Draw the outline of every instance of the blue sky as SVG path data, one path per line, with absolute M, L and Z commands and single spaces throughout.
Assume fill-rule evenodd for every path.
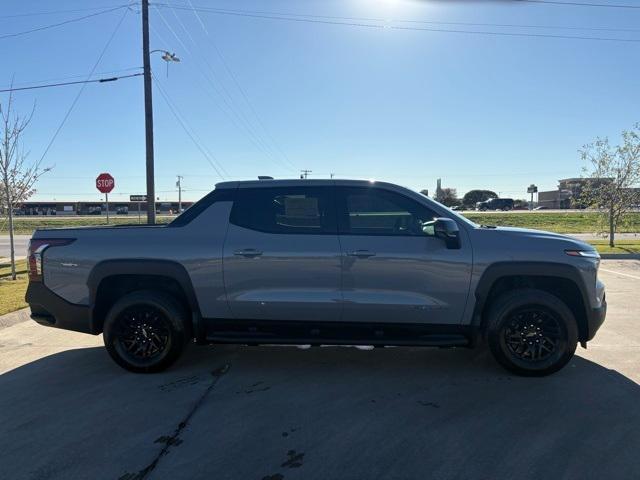
M 198 149 L 172 114 L 156 86 L 154 90 L 156 189 L 161 200 L 176 199 L 175 174 L 184 175 L 185 199 L 198 200 L 221 179 L 209 161 L 221 165 L 227 179 L 255 178 L 258 174 L 294 178 L 302 167 L 313 171 L 312 177 L 377 178 L 433 192 L 437 177 L 461 194 L 473 188 L 489 188 L 507 196 L 526 198 L 526 186 L 533 182 L 542 190 L 555 188 L 557 179 L 580 175 L 582 164 L 576 149 L 600 135 L 617 139 L 620 131 L 640 120 L 640 90 L 637 85 L 640 43 L 570 40 L 554 38 L 479 35 L 287 21 L 238 15 L 225 15 L 158 6 L 151 9 L 151 47 L 175 51 L 182 61 L 170 67 L 168 79 L 160 55 L 152 59 L 156 79 L 199 142 Z M 387 19 L 387 26 L 640 39 L 640 10 L 506 2 L 438 2 L 402 0 L 211 1 L 191 0 L 198 7 L 308 15 L 315 20 L 382 25 L 376 19 Z M 35 199 L 99 200 L 94 184 L 95 175 L 106 170 L 116 178 L 113 200 L 145 191 L 145 172 L 142 79 L 138 77 L 105 84 L 88 84 L 42 163 L 55 168 L 41 179 Z M 0 85 L 8 86 L 13 75 L 16 86 L 38 81 L 88 75 L 125 9 L 60 27 L 13 38 L 0 38 L 4 60 Z M 33 161 L 40 158 L 81 86 L 77 85 L 15 93 L 16 107 L 26 114 L 36 102 L 36 113 L 23 142 Z M 14 17 L 8 15 L 120 5 L 118 0 L 52 2 L 5 0 L 0 21 L 0 36 L 93 13 L 89 11 Z M 141 65 L 140 14 L 129 10 L 96 71 L 128 74 Z M 412 23 L 406 20 L 626 29 L 638 31 L 568 30 Z M 171 6 L 189 6 L 189 0 L 169 0 Z

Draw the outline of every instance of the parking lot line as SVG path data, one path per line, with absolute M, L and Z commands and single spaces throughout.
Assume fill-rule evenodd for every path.
M 640 277 L 628 274 L 602 268 L 600 268 L 600 271 L 603 271 L 608 273 L 612 273 L 618 275 L 627 277 L 632 278 L 638 280 L 640 280 Z

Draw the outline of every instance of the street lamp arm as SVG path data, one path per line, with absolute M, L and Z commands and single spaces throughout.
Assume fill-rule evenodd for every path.
M 158 53 L 162 53 L 162 59 L 166 61 L 167 62 L 180 62 L 180 58 L 176 56 L 176 54 L 175 53 L 171 53 L 167 50 L 161 49 L 157 49 L 150 51 L 149 54 Z

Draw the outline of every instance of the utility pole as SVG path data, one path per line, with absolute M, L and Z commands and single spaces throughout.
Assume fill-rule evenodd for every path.
M 184 177 L 180 175 L 177 175 L 178 182 L 177 180 L 176 185 L 178 189 L 178 213 L 179 215 L 182 211 L 182 207 L 181 192 L 182 191 L 181 186 L 181 181 Z
M 304 169 L 302 170 L 301 171 L 301 179 L 307 179 L 308 174 L 313 172 L 310 170 Z
M 147 224 L 155 224 L 156 217 L 155 196 L 154 167 L 153 117 L 152 96 L 152 83 L 150 61 L 149 32 L 149 0 L 142 0 L 142 24 L 143 56 L 144 92 L 145 116 L 146 164 L 147 208 Z

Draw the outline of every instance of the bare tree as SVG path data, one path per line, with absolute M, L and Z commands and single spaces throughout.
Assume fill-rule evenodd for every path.
M 586 145 L 580 150 L 581 158 L 590 165 L 584 169 L 590 179 L 583 189 L 581 196 L 589 205 L 606 209 L 605 217 L 608 224 L 610 247 L 615 246 L 615 233 L 624 219 L 625 213 L 640 203 L 640 172 L 640 123 L 636 123 L 631 130 L 622 131 L 622 144 L 615 146 L 611 146 L 607 138 L 599 138 L 594 142 Z
M 23 133 L 29 125 L 35 110 L 35 105 L 28 117 L 23 117 L 13 111 L 13 96 L 10 92 L 6 107 L 0 104 L 0 125 L 2 129 L 0 141 L 0 191 L 0 201 L 7 210 L 10 241 L 11 279 L 16 280 L 13 215 L 15 207 L 35 193 L 34 186 L 40 176 L 51 169 L 40 167 L 41 160 L 32 164 L 27 163 L 28 153 L 23 150 L 21 141 Z

